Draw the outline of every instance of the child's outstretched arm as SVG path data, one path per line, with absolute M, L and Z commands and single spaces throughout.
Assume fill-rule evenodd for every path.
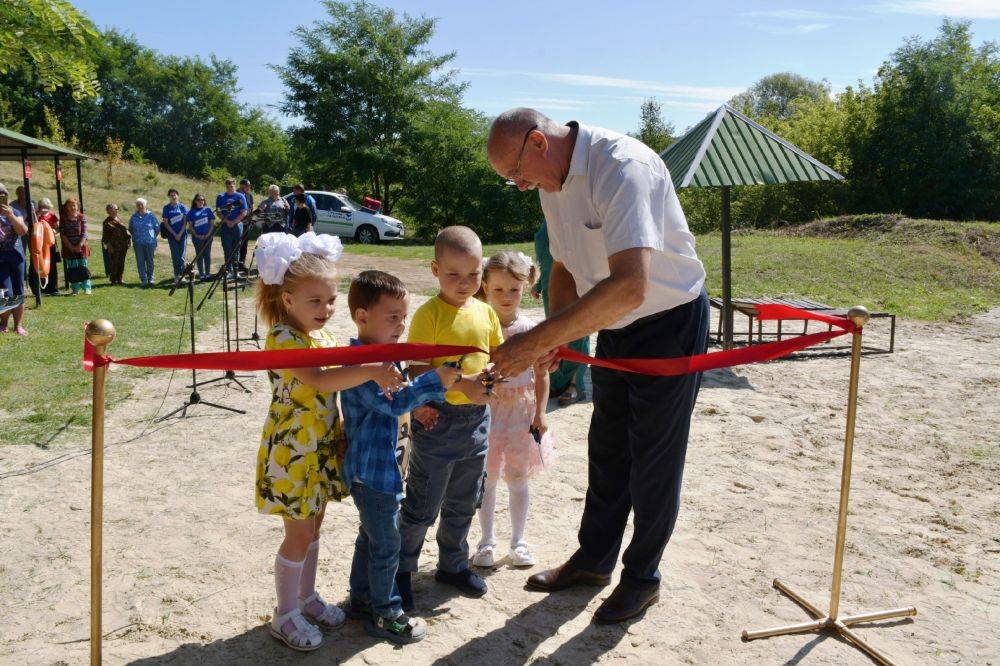
M 375 364 L 337 367 L 333 368 L 297 368 L 288 370 L 296 379 L 318 390 L 327 392 L 344 390 L 355 387 L 373 380 L 383 392 L 392 393 L 403 386 L 403 377 L 394 364 L 390 363 Z
M 544 435 L 548 428 L 547 423 L 546 412 L 550 391 L 550 379 L 548 371 L 548 366 L 539 364 L 535 366 L 534 370 L 535 378 L 535 399 L 536 405 L 535 414 L 531 425 L 539 431 L 539 436 Z
M 426 373 L 398 391 L 391 396 L 371 391 L 358 391 L 360 402 L 367 408 L 388 416 L 398 417 L 411 411 L 427 402 L 436 398 L 443 398 L 444 391 L 449 390 L 461 377 L 459 369 L 446 366 L 442 366 L 435 369 L 433 378 L 430 373 Z

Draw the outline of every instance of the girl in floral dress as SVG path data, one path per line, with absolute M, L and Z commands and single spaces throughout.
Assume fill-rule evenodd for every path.
M 549 395 L 549 376 L 546 368 L 536 367 L 495 386 L 486 465 L 487 475 L 483 500 L 479 513 L 482 536 L 472 562 L 475 566 L 492 567 L 495 563 L 496 538 L 494 532 L 494 517 L 498 480 L 502 477 L 507 485 L 511 526 L 509 563 L 513 566 L 524 567 L 534 565 L 534 558 L 524 537 L 529 507 L 528 482 L 531 476 L 555 462 L 555 452 L 545 413 Z M 525 332 L 536 326 L 535 322 L 519 312 L 522 295 L 537 281 L 538 269 L 524 253 L 503 250 L 488 258 L 484 264 L 483 285 L 486 300 L 498 314 L 505 340 L 516 334 Z
M 343 623 L 345 615 L 337 606 L 324 602 L 315 589 L 320 530 L 327 500 L 339 500 L 349 492 L 340 474 L 342 452 L 338 451 L 343 431 L 335 393 L 373 380 L 384 390 L 392 391 L 401 385 L 401 374 L 390 364 L 327 368 L 313 367 L 269 372 L 273 395 L 257 457 L 256 482 L 256 506 L 261 513 L 282 516 L 285 535 L 274 564 L 277 604 L 270 625 L 271 634 L 290 648 L 301 651 L 316 650 L 323 641 L 318 627 L 331 628 Z M 323 328 L 334 312 L 337 282 L 335 263 L 341 252 L 339 238 L 308 233 L 299 238 L 287 234 L 275 233 L 262 236 L 255 251 L 261 279 L 255 296 L 260 317 L 270 328 L 265 349 L 304 349 L 335 346 L 335 340 Z

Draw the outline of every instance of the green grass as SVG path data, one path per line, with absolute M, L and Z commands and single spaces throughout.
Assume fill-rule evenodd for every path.
M 1000 265 L 992 258 L 992 244 L 1000 234 L 1000 223 L 962 223 L 919 220 L 902 229 L 862 234 L 852 233 L 847 237 L 804 236 L 797 228 L 779 232 L 757 231 L 734 234 L 732 243 L 733 291 L 736 296 L 779 296 L 804 297 L 842 307 L 861 303 L 871 309 L 887 310 L 904 317 L 933 321 L 962 319 L 1000 304 Z M 697 236 L 697 251 L 706 268 L 709 292 L 714 295 L 721 292 L 721 240 L 718 232 Z M 431 246 L 385 244 L 376 246 L 346 245 L 345 252 L 410 259 L 429 260 L 434 253 Z M 532 243 L 485 246 L 485 253 L 510 247 L 534 255 Z
M 93 280 L 93 295 L 45 297 L 41 309 L 34 309 L 34 300 L 29 296 L 23 323 L 31 335 L 25 338 L 7 333 L 0 337 L 0 393 L 5 395 L 0 444 L 30 444 L 45 447 L 52 435 L 67 427 L 56 444 L 85 439 L 90 423 L 91 376 L 81 368 L 84 322 L 97 318 L 109 319 L 116 326 L 117 336 L 107 352 L 118 357 L 173 353 L 177 351 L 185 300 L 185 290 L 168 297 L 169 280 L 161 282 L 161 288 L 139 290 L 133 255 L 129 254 L 124 287 L 110 286 L 103 274 L 99 250 L 90 262 L 92 274 L 102 274 Z M 124 366 L 113 366 L 107 386 L 109 408 L 128 400 L 135 380 L 154 371 Z M 198 331 L 217 323 L 221 315 L 221 291 L 195 315 Z M 156 259 L 156 275 L 162 278 L 169 272 L 169 255 L 158 251 Z M 184 397 L 182 381 L 176 381 L 176 399 Z M 196 286 L 196 304 L 207 287 Z M 187 350 L 189 343 L 185 328 L 181 351 Z

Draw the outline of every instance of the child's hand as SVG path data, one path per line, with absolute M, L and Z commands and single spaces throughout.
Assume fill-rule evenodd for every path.
M 535 415 L 530 427 L 538 431 L 539 437 L 544 436 L 548 429 L 547 420 L 546 415 L 542 412 L 537 412 Z
M 411 413 L 411 417 L 418 422 L 427 430 L 432 430 L 438 421 L 439 415 L 439 411 L 433 407 L 425 405 L 414 409 Z
M 442 365 L 435 369 L 442 384 L 446 389 L 450 389 L 460 380 L 462 376 L 460 368 L 447 365 Z
M 397 367 L 391 363 L 384 363 L 367 366 L 370 370 L 371 375 L 369 379 L 377 384 L 382 392 L 391 399 L 391 393 L 400 389 L 403 385 L 403 378 Z

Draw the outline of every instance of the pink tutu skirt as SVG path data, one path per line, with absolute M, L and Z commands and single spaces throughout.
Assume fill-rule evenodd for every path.
M 516 388 L 507 388 L 499 386 L 495 389 L 496 399 L 491 405 L 492 413 L 486 467 L 489 477 L 493 479 L 502 478 L 509 481 L 524 479 L 532 476 L 537 472 L 552 466 L 557 458 L 552 435 L 548 432 L 542 437 L 541 444 L 536 443 L 529 431 L 535 412 L 535 397 L 533 385 Z

